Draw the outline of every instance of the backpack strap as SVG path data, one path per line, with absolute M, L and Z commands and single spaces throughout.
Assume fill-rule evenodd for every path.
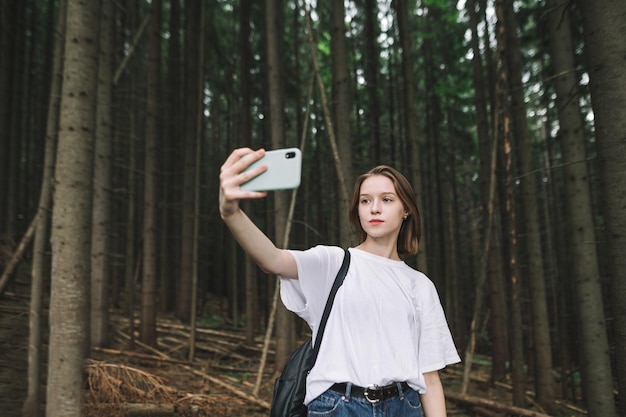
M 321 319 L 319 328 L 313 349 L 313 358 L 316 359 L 321 345 L 322 338 L 325 328 L 337 291 L 343 282 L 350 264 L 350 253 L 348 249 L 344 249 L 344 259 L 335 279 L 325 306 L 325 308 Z

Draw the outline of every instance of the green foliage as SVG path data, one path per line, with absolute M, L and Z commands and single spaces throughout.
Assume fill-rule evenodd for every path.
M 203 314 L 198 318 L 197 323 L 198 327 L 213 328 L 219 328 L 224 327 L 224 319 L 222 316 L 213 314 Z

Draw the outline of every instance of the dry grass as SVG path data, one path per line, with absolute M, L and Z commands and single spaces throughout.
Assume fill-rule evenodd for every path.
M 182 371 L 176 364 L 141 364 L 137 366 L 121 363 L 111 363 L 128 360 L 120 356 L 110 356 L 103 360 L 89 360 L 86 365 L 87 377 L 84 413 L 84 417 L 127 416 L 201 416 L 226 417 L 266 415 L 268 411 L 259 409 L 239 398 L 211 387 L 203 379 Z

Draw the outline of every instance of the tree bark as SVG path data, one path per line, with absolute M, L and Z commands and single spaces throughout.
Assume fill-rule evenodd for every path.
M 352 162 L 351 112 L 350 93 L 350 74 L 347 61 L 348 57 L 346 45 L 345 8 L 343 1 L 332 1 L 331 6 L 331 65 L 333 114 L 335 115 L 335 133 L 339 157 L 342 162 L 343 174 L 347 183 L 351 183 L 353 175 Z M 347 247 L 354 243 L 349 223 L 345 219 L 349 210 L 350 197 L 339 194 L 339 244 L 343 247 Z
M 37 226 L 37 216 L 35 216 L 15 249 L 0 276 L 0 296 L 7 286 L 15 270 L 19 265 L 35 233 Z
M 311 52 L 311 56 L 319 91 L 322 110 L 328 131 L 329 139 L 337 175 L 342 198 L 348 199 L 349 197 L 346 179 L 343 168 L 343 163 L 340 157 L 337 141 L 335 135 L 334 123 L 329 106 L 328 100 L 326 94 L 326 87 L 321 72 L 316 52 L 317 48 L 314 40 L 313 31 L 311 24 L 311 19 L 309 10 L 305 6 L 305 17 L 308 35 L 309 45 Z M 319 210 L 322 210 L 321 205 Z
M 497 201 L 495 191 L 495 176 L 497 164 L 497 148 L 498 128 L 494 125 L 490 134 L 489 99 L 488 83 L 486 78 L 480 46 L 480 38 L 478 32 L 479 14 L 476 8 L 476 0 L 470 0 L 466 3 L 472 34 L 471 44 L 473 55 L 472 59 L 475 99 L 480 166 L 481 217 L 484 225 L 484 234 L 479 240 L 486 242 L 480 249 L 477 275 L 479 283 L 484 280 L 489 283 L 489 295 L 488 300 L 491 310 L 492 344 L 492 354 L 493 362 L 491 371 L 493 381 L 503 381 L 506 376 L 506 366 L 509 356 L 508 329 L 506 309 L 506 298 L 504 294 L 502 270 L 500 267 L 501 257 L 499 240 L 501 236 L 497 231 L 495 217 Z M 482 308 L 483 292 L 487 291 L 481 284 L 477 284 L 476 309 Z M 491 107 L 498 106 L 492 102 Z M 476 336 L 472 332 L 471 339 Z M 472 320 L 479 320 L 478 316 Z
M 89 317 L 87 305 L 89 298 L 90 256 L 93 152 L 96 105 L 96 85 L 98 66 L 98 38 L 100 1 L 84 2 L 74 0 L 68 0 L 65 48 L 64 80 L 61 95 L 61 107 L 55 179 L 54 209 L 52 219 L 52 277 L 50 307 L 50 328 L 46 415 L 57 416 L 80 417 L 82 408 L 83 368 L 89 334 Z
M 443 234 L 442 179 L 443 174 L 441 161 L 443 134 L 441 129 L 443 116 L 440 94 L 436 94 L 437 84 L 437 77 L 442 71 L 441 67 L 435 63 L 435 43 L 437 19 L 439 12 L 436 7 L 423 6 L 426 10 L 422 19 L 422 30 L 425 35 L 420 49 L 423 61 L 424 83 L 423 93 L 425 104 L 423 112 L 424 116 L 424 136 L 429 139 L 423 141 L 422 152 L 427 158 L 419 158 L 423 165 L 421 169 L 422 181 L 422 193 L 429 196 L 428 200 L 424 198 L 422 215 L 429 220 L 423 223 L 429 227 L 428 242 L 429 249 L 427 262 L 429 275 L 435 279 L 443 277 L 444 265 L 443 252 Z
M 388 159 L 390 152 L 387 144 L 384 149 L 381 142 L 380 125 L 380 117 L 381 113 L 380 109 L 378 72 L 379 74 L 379 55 L 378 36 L 380 32 L 378 24 L 377 14 L 379 10 L 377 0 L 366 0 L 364 5 L 365 21 L 364 35 L 365 47 L 365 66 L 364 71 L 366 84 L 367 98 L 367 130 L 366 134 L 369 140 L 370 148 L 367 157 L 377 165 Z
M 98 69 L 98 91 L 96 131 L 95 136 L 93 209 L 91 249 L 91 303 L 90 307 L 91 331 L 91 346 L 106 347 L 108 343 L 108 317 L 109 301 L 108 293 L 110 278 L 110 243 L 111 216 L 110 212 L 111 204 L 111 169 L 112 147 L 111 112 L 112 104 L 112 47 L 113 25 L 114 21 L 111 1 L 103 1 L 100 17 L 100 59 Z
M 410 168 L 408 177 L 412 184 L 420 212 L 423 216 L 424 210 L 424 198 L 422 181 L 421 154 L 420 140 L 418 132 L 418 118 L 415 87 L 416 83 L 413 67 L 414 67 L 412 36 L 410 30 L 408 4 L 408 0 L 399 0 L 394 2 L 402 52 L 402 70 L 403 78 L 402 83 L 404 91 L 404 106 L 407 112 L 405 124 L 406 128 L 406 139 L 409 150 Z M 419 251 L 417 257 L 417 265 L 421 272 L 428 273 L 427 256 L 427 241 L 424 231 L 424 222 L 422 218 L 422 238 L 419 243 Z
M 267 0 L 266 5 L 267 57 L 269 114 L 271 143 L 273 148 L 277 149 L 285 146 L 284 121 L 284 110 L 283 85 L 284 81 L 282 63 L 283 58 L 281 44 L 284 24 L 282 15 L 283 11 L 283 2 L 279 0 Z M 277 343 L 274 369 L 277 374 L 281 370 L 295 346 L 294 314 L 290 312 L 280 302 L 276 314 L 276 331 Z M 272 196 L 274 205 L 274 234 L 277 245 L 281 246 L 285 243 L 280 240 L 284 235 L 287 219 L 288 201 L 286 192 L 274 192 Z
M 137 166 L 135 149 L 136 149 L 134 136 L 136 129 L 134 121 L 134 114 L 130 113 L 130 139 L 128 143 L 127 153 L 128 157 L 127 163 L 129 168 L 127 173 L 126 184 L 128 191 L 126 212 L 125 215 L 126 225 L 125 236 L 125 243 L 126 247 L 125 252 L 124 288 L 124 305 L 125 311 L 128 315 L 132 328 L 134 325 L 134 319 L 136 299 L 136 283 L 138 280 L 140 268 L 141 251 L 136 249 L 137 242 L 136 241 L 135 224 L 137 220 L 136 209 L 137 205 L 136 200 L 137 189 L 135 172 Z M 135 92 L 134 84 L 129 83 L 129 88 L 131 93 Z M 134 338 L 134 329 L 130 332 L 131 338 Z
M 531 294 L 532 330 L 534 345 L 534 368 L 535 390 L 537 394 L 537 402 L 550 413 L 554 402 L 552 349 L 543 260 L 543 251 L 541 241 L 541 227 L 539 223 L 539 210 L 537 206 L 538 193 L 536 176 L 532 172 L 537 172 L 533 166 L 532 141 L 528 124 L 522 77 L 523 64 L 517 35 L 518 27 L 515 17 L 512 1 L 506 1 L 504 13 L 506 21 L 506 49 L 510 88 L 512 123 L 520 185 L 521 198 L 520 223 L 524 225 L 525 233 L 523 240 L 526 252 L 527 276 Z
M 161 25 L 162 5 L 161 0 L 154 0 L 150 8 L 149 37 L 149 44 L 147 76 L 145 160 L 144 170 L 145 172 L 143 214 L 143 268 L 141 292 L 141 319 L 140 338 L 143 343 L 152 346 L 156 346 L 156 318 L 157 310 L 156 306 L 157 296 L 157 257 L 158 253 L 157 236 L 158 212 L 158 162 L 159 124 L 158 120 L 160 115 L 159 106 L 159 89 L 161 50 Z
M 24 55 L 27 50 L 25 33 L 27 29 L 25 25 L 27 20 L 26 13 L 28 6 L 24 1 L 13 4 L 14 10 L 12 16 L 14 20 L 7 25 L 13 34 L 20 34 L 9 38 L 11 53 L 8 58 L 10 70 L 7 76 L 10 80 L 10 84 L 4 100 L 9 103 L 5 129 L 3 130 L 7 156 L 3 167 L 6 187 L 3 195 L 6 202 L 4 206 L 6 218 L 0 219 L 2 225 L 3 237 L 14 240 L 19 232 L 18 219 L 20 196 L 19 178 L 20 172 L 20 163 L 22 152 L 22 134 L 20 130 L 24 127 L 21 123 L 22 118 L 19 113 L 27 111 L 23 104 L 26 96 L 24 89 L 28 84 L 24 82 L 25 72 L 23 63 L 27 61 Z
M 15 19 L 10 19 L 14 14 L 12 9 L 21 6 L 17 3 L 11 2 L 0 2 L 0 54 L 4 58 L 0 60 L 0 96 L 6 99 L 0 101 L 0 132 L 9 132 L 9 128 L 11 121 L 10 115 L 11 101 L 5 98 L 10 98 L 13 73 L 11 69 L 12 58 L 15 46 L 14 37 L 15 30 L 14 29 Z M 8 172 L 9 146 L 10 141 L 4 140 L 0 142 L 0 195 L 7 196 Z M 7 204 L 0 204 L 0 224 L 3 230 L 5 230 Z
M 197 130 L 197 120 L 198 114 L 201 110 L 199 106 L 201 91 L 198 91 L 198 80 L 201 75 L 198 71 L 202 68 L 199 57 L 198 43 L 194 35 L 199 33 L 200 22 L 199 18 L 200 2 L 185 2 L 185 9 L 186 24 L 185 33 L 186 90 L 185 108 L 186 116 L 184 121 L 185 129 L 184 135 L 185 139 L 184 150 L 184 174 L 182 193 L 182 222 L 180 278 L 177 297 L 177 317 L 187 322 L 190 320 L 193 265 L 194 195 L 194 182 L 196 142 L 199 138 Z
M 626 120 L 623 110 L 626 106 L 626 73 L 624 69 L 624 57 L 626 53 L 626 24 L 626 2 L 618 0 L 599 0 L 592 2 L 579 0 L 577 4 L 582 13 L 587 69 L 589 74 L 591 98 L 595 119 L 594 123 L 604 204 L 604 215 L 606 240 L 609 255 L 606 269 L 611 281 L 611 295 L 614 323 L 616 369 L 619 389 L 620 415 L 626 415 L 626 302 L 626 279 L 625 275 L 626 267 L 626 217 L 623 212 L 626 205 L 626 171 L 623 164 L 626 159 Z M 590 415 L 611 417 L 616 414 L 612 390 L 609 351 L 606 341 L 606 326 L 601 304 L 594 303 L 602 298 L 598 292 L 594 297 L 585 298 L 585 308 L 589 302 L 590 311 L 581 306 L 582 314 L 590 320 L 588 330 L 591 334 L 584 344 L 592 350 L 584 363 L 591 373 L 589 382 L 585 384 L 588 389 L 586 396 Z M 599 289 L 598 281 L 586 281 L 579 284 Z
M 240 0 L 239 47 L 240 60 L 239 64 L 240 90 L 241 103 L 239 116 L 240 134 L 243 143 L 250 143 L 252 139 L 251 108 L 251 91 L 252 83 L 250 71 L 251 59 L 250 31 L 251 17 L 251 3 L 247 0 Z M 249 256 L 246 255 L 245 270 L 246 296 L 245 300 L 246 324 L 246 344 L 253 345 L 256 333 L 259 328 L 258 297 L 258 289 L 256 271 L 257 267 Z M 251 216 L 252 204 L 246 204 L 245 211 Z
M 511 327 L 510 335 L 512 380 L 513 390 L 513 405 L 525 407 L 525 396 L 526 376 L 524 370 L 523 332 L 522 327 L 521 304 L 521 297 L 522 293 L 517 223 L 518 210 L 516 203 L 514 185 L 516 176 L 514 169 L 512 111 L 509 99 L 511 93 L 510 68 L 509 57 L 507 53 L 508 44 L 506 39 L 507 33 L 510 29 L 507 25 L 506 14 L 507 0 L 496 0 L 498 57 L 500 64 L 498 86 L 496 91 L 501 121 L 500 133 L 502 137 L 504 172 L 504 228 L 508 241 L 508 262 L 510 301 Z
M 204 111 L 203 96 L 203 92 L 199 97 L 196 127 L 197 136 L 195 157 L 194 202 L 193 249 L 192 283 L 191 290 L 190 321 L 191 332 L 189 340 L 189 360 L 193 362 L 195 355 L 196 333 L 198 306 L 198 283 L 200 232 L 200 220 L 201 184 L 202 147 Z M 204 81 L 204 76 L 203 65 L 204 61 L 205 29 L 205 3 L 201 3 L 199 14 L 200 25 L 199 29 L 200 37 L 198 44 L 199 55 L 198 59 L 199 65 L 198 72 L 199 76 L 197 82 L 199 91 L 203 91 Z M 238 321 L 234 320 L 235 326 Z M 232 302 L 235 306 L 237 302 Z
M 51 76 L 52 80 L 50 88 L 48 112 L 46 124 L 46 133 L 44 166 L 33 249 L 30 308 L 29 313 L 28 370 L 28 388 L 22 411 L 23 417 L 39 417 L 41 404 L 42 326 L 41 320 L 43 304 L 44 280 L 46 265 L 46 253 L 50 222 L 52 199 L 52 180 L 54 176 L 54 170 L 60 107 L 60 98 L 62 81 L 64 36 L 66 23 L 67 0 L 60 1 L 55 35 L 53 61 Z
M 183 160 L 180 143 L 178 138 L 183 137 L 183 126 L 184 91 L 182 87 L 182 77 L 183 61 L 181 53 L 181 9 L 180 0 L 171 1 L 169 25 L 170 33 L 166 67 L 167 75 L 165 88 L 167 98 L 166 103 L 167 124 L 164 128 L 168 134 L 162 136 L 161 165 L 162 169 L 160 179 L 162 198 L 167 209 L 161 211 L 160 246 L 159 269 L 160 279 L 160 302 L 159 306 L 163 312 L 172 312 L 175 308 L 177 279 L 179 269 L 180 253 L 179 236 L 181 231 L 180 220 L 180 210 L 173 210 L 180 205 L 180 176 Z

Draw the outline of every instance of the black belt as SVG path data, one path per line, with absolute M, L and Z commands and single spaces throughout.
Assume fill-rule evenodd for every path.
M 355 385 L 352 385 L 349 395 L 353 397 L 363 397 L 371 403 L 374 403 L 401 395 L 410 386 L 405 382 L 400 383 L 401 391 L 398 390 L 398 384 L 394 383 L 384 386 L 373 385 L 369 387 L 363 387 Z M 347 389 L 348 383 L 337 383 L 331 386 L 331 390 L 341 393 L 346 393 Z

